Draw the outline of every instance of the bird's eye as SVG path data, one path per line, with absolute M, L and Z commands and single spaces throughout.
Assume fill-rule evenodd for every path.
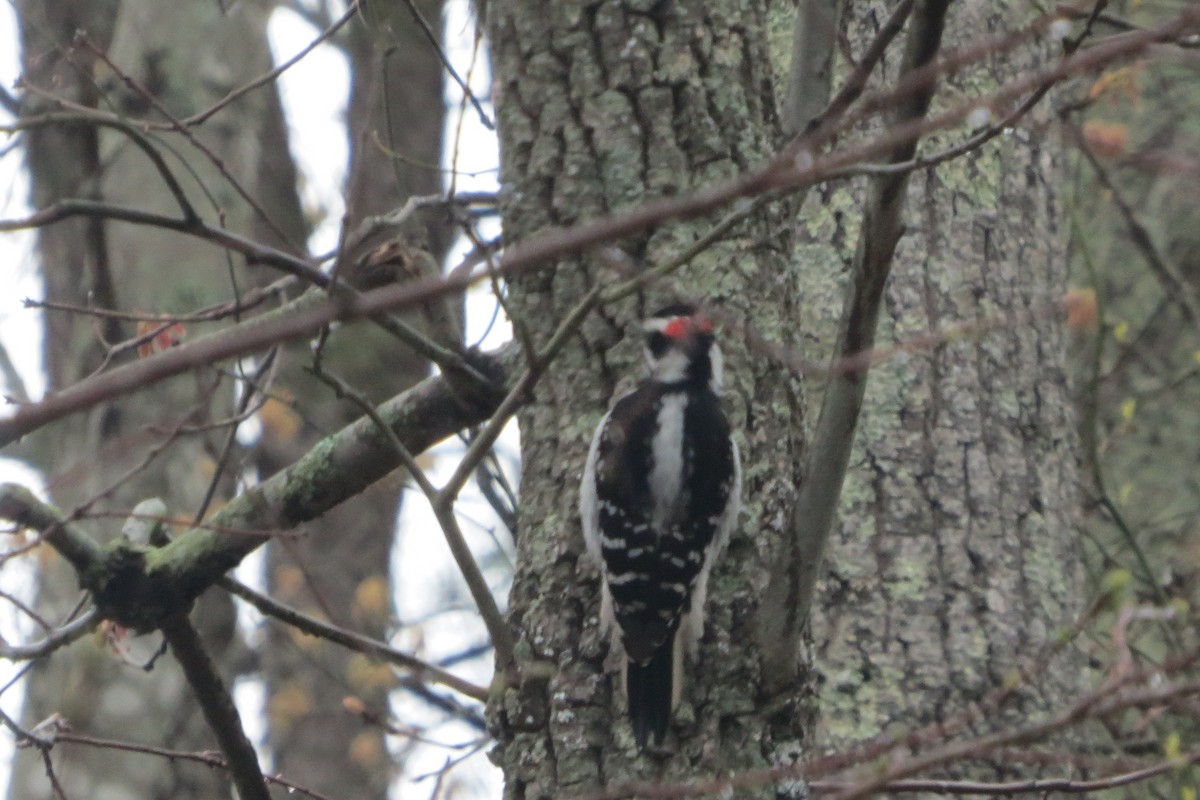
M 646 345 L 651 354 L 656 358 L 662 356 L 669 346 L 669 339 L 665 334 L 659 331 L 654 331 L 647 334 L 646 339 Z

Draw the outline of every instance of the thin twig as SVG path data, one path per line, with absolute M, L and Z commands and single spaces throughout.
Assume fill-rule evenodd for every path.
M 82 216 L 109 219 L 174 231 L 199 238 L 245 256 L 249 262 L 273 267 L 315 285 L 324 286 L 328 281 L 326 276 L 307 260 L 260 243 L 223 228 L 211 226 L 198 220 L 190 221 L 127 206 L 92 200 L 68 198 L 51 204 L 23 218 L 0 220 L 0 233 L 49 226 L 73 217 Z
M 453 504 L 441 504 L 441 494 L 432 484 L 414 457 L 372 404 L 338 377 L 321 371 L 319 366 L 313 370 L 317 377 L 329 384 L 340 394 L 354 402 L 371 421 L 388 442 L 428 500 L 443 532 L 447 544 L 492 639 L 497 655 L 497 661 L 502 669 L 514 663 L 515 642 L 510 629 L 492 594 L 491 590 L 467 544 L 453 512 Z
M 21 301 L 24 308 L 62 312 L 123 321 L 186 324 L 201 322 L 217 321 L 252 310 L 268 300 L 281 296 L 284 291 L 296 283 L 296 278 L 289 275 L 263 287 L 255 287 L 245 292 L 238 302 L 225 302 L 185 314 L 147 313 L 131 312 L 28 298 Z
M 81 617 L 54 630 L 41 640 L 23 645 L 10 645 L 0 640 L 0 658 L 12 661 L 21 661 L 41 658 L 78 639 L 90 632 L 98 621 L 96 609 L 94 607 L 87 610 Z
M 60 743 L 154 756 L 173 761 L 187 761 L 214 768 L 229 769 L 224 758 L 212 751 L 192 752 L 164 748 L 152 745 L 139 744 L 91 736 L 69 731 L 58 731 L 54 737 L 54 744 Z M 265 780 L 272 784 L 285 788 L 289 793 L 293 792 L 319 800 L 332 800 L 332 798 L 289 780 L 279 775 L 264 775 Z
M 229 577 L 222 577 L 216 585 L 249 603 L 265 615 L 275 618 L 305 633 L 334 642 L 356 652 L 375 657 L 409 671 L 412 679 L 443 686 L 480 702 L 487 702 L 487 689 L 468 682 L 437 666 L 391 647 L 385 643 L 315 618 L 254 590 Z
M 251 406 L 256 397 L 263 399 L 254 406 L 258 408 L 265 402 L 266 394 L 265 388 L 270 386 L 278 366 L 278 348 L 272 348 L 261 361 L 252 379 L 245 381 L 247 385 L 242 394 L 235 417 L 229 421 L 226 437 L 204 495 L 193 517 L 192 524 L 197 524 L 203 520 L 218 489 L 222 477 L 226 470 L 235 445 L 238 429 L 251 412 Z
M 888 793 L 912 793 L 916 792 L 958 795 L 1007 796 L 1026 794 L 1045 795 L 1052 792 L 1077 794 L 1101 791 L 1144 782 L 1150 779 L 1200 762 L 1200 750 L 1177 758 L 1166 760 L 1142 769 L 1117 773 L 1090 780 L 1078 780 L 1066 778 L 1041 778 L 1003 782 L 993 782 L 943 779 L 910 779 L 892 781 L 881 788 Z M 853 789 L 853 784 L 843 781 L 813 781 L 808 784 L 810 790 L 818 794 L 835 793 L 845 794 Z
M 479 116 L 481 124 L 489 131 L 495 131 L 495 124 L 488 116 L 468 85 L 457 72 L 442 47 L 439 36 L 432 28 L 413 0 L 404 0 L 407 7 L 446 70 L 472 104 Z

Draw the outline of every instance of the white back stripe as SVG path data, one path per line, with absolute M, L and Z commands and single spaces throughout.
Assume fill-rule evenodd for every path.
M 683 456 L 684 421 L 688 398 L 687 392 L 667 392 L 662 397 L 658 414 L 658 423 L 651 446 L 651 469 L 649 477 L 649 489 L 654 502 L 652 519 L 654 528 L 660 532 L 667 530 L 669 521 L 677 517 L 683 486 L 685 467 Z

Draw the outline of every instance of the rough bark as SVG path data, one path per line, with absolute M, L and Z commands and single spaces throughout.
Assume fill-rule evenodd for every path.
M 516 241 L 545 228 L 570 225 L 643 201 L 719 180 L 762 160 L 777 142 L 773 80 L 766 52 L 767 8 L 765 3 L 670 4 L 627 2 L 534 4 L 492 0 L 489 7 L 501 139 L 505 234 Z M 492 712 L 499 744 L 493 758 L 505 769 L 509 797 L 546 797 L 596 786 L 612 779 L 658 774 L 657 764 L 635 755 L 628 725 L 618 710 L 617 682 L 601 668 L 608 647 L 597 632 L 598 592 L 595 573 L 585 565 L 576 509 L 578 480 L 589 437 L 620 381 L 640 372 L 640 343 L 629 324 L 667 299 L 689 295 L 777 335 L 795 315 L 786 226 L 776 212 L 757 215 L 694 261 L 678 278 L 678 288 L 659 285 L 637 299 L 603 309 L 586 323 L 576 343 L 554 363 L 521 416 L 522 466 L 519 561 L 509 607 L 525 666 L 523 684 L 508 687 Z M 783 372 L 747 355 L 738 337 L 728 331 L 723 341 L 732 370 L 726 395 L 746 464 L 745 513 L 710 590 L 709 630 L 671 741 L 681 754 L 666 765 L 666 776 L 759 766 L 778 742 L 793 738 L 805 715 L 796 696 L 767 697 L 755 654 L 761 649 L 754 617 L 766 562 L 788 557 L 782 544 L 802 428 L 796 384 Z M 535 341 L 545 341 L 557 322 L 596 281 L 612 281 L 597 259 L 588 257 L 513 282 L 512 299 L 517 321 Z M 671 224 L 621 246 L 637 262 L 653 265 L 684 249 L 713 222 Z M 777 714 L 755 714 L 768 702 Z
M 213 3 L 24 3 L 19 6 L 25 76 L 31 84 L 87 106 L 98 106 L 134 117 L 160 118 L 145 99 L 71 43 L 76 30 L 83 31 L 179 118 L 199 110 L 270 67 L 264 42 L 265 11 L 259 4 L 243 3 L 223 17 Z M 39 231 L 39 254 L 49 300 L 127 310 L 182 312 L 234 296 L 227 256 L 216 247 L 134 227 L 83 219 Z M 120 661 L 89 638 L 35 667 L 29 682 L 25 720 L 32 723 L 60 711 L 76 730 L 190 750 L 211 748 L 213 743 L 176 665 L 163 658 L 149 675 Z M 158 392 L 107 405 L 48 430 L 33 443 L 57 503 L 67 509 L 111 485 L 138 464 L 182 422 L 197 424 L 231 414 L 231 390 L 210 368 L 170 381 Z M 159 210 L 175 205 L 142 153 L 118 135 L 78 124 L 35 129 L 25 139 L 37 208 L 64 197 L 91 197 Z M 226 791 L 227 779 L 212 770 L 134 755 L 78 747 L 55 755 L 57 775 L 70 796 L 215 797 Z M 181 438 L 115 491 L 106 491 L 89 511 L 126 512 L 145 497 L 160 496 L 173 514 L 187 516 L 199 509 L 222 438 L 217 434 L 193 434 Z M 275 94 L 261 91 L 243 99 L 199 131 L 198 136 L 253 193 L 255 169 L 263 148 L 278 146 L 264 133 L 281 129 Z M 134 334 L 132 325 L 52 312 L 47 315 L 46 363 L 52 389 L 68 385 L 100 366 L 103 349 L 97 333 L 113 344 Z M 251 212 L 204 158 L 174 136 L 172 143 L 195 173 L 178 168 L 185 191 L 203 217 L 245 232 Z M 219 595 L 205 597 L 195 618 L 214 658 L 228 667 L 237 650 L 231 602 Z M 44 559 L 38 587 L 38 610 L 55 620 L 78 600 L 77 579 L 53 556 Z M 15 799 L 49 794 L 41 760 L 26 750 L 16 759 L 10 793 Z M 120 520 L 104 519 L 87 527 L 102 541 L 120 528 Z M 30 116 L 54 107 L 48 100 L 26 93 L 23 113 Z M 206 200 L 199 183 L 214 194 Z
M 674 726 L 676 756 L 653 767 L 634 758 L 613 681 L 600 671 L 606 648 L 596 631 L 595 583 L 580 557 L 574 494 L 587 437 L 619 378 L 634 370 L 637 337 L 625 336 L 630 318 L 670 293 L 658 288 L 644 301 L 603 310 L 544 379 L 522 419 L 523 464 L 520 559 L 510 606 L 525 658 L 539 663 L 492 708 L 509 797 L 544 797 L 631 777 L 712 774 L 789 760 L 811 747 L 812 722 L 805 692 L 821 693 L 820 742 L 835 747 L 887 729 L 933 721 L 977 698 L 1071 621 L 1082 596 L 1073 535 L 1076 470 L 1059 325 L 1046 310 L 1064 289 L 1053 181 L 1057 149 L 1037 123 L 961 161 L 915 175 L 908 192 L 907 230 L 887 292 L 880 341 L 998 314 L 1029 314 L 1032 318 L 986 339 L 950 343 L 874 371 L 814 624 L 819 677 L 804 672 L 798 651 L 787 674 L 761 675 L 756 654 L 772 648 L 754 617 L 762 599 L 787 590 L 786 580 L 762 586 L 768 564 L 797 563 L 810 555 L 785 548 L 781 529 L 791 504 L 803 415 L 795 386 L 733 345 L 730 408 L 745 438 L 749 508 L 716 580 L 701 674 Z M 723 175 L 760 158 L 776 136 L 764 54 L 767 10 L 754 4 L 707 4 L 702 13 L 659 4 L 607 2 L 586 10 L 561 2 L 532 9 L 492 0 L 490 25 L 498 83 L 506 236 L 568 224 Z M 799 216 L 801 245 L 793 252 L 781 227 L 762 217 L 693 265 L 680 280 L 687 291 L 747 319 L 781 343 L 826 359 L 835 339 L 847 265 L 857 244 L 859 187 L 816 192 Z M 584 259 L 514 283 L 514 306 L 536 340 L 601 276 L 597 259 Z M 1017 714 L 1036 714 L 1064 697 L 1082 675 L 1078 658 L 1071 654 L 1017 703 Z M 1006 25 L 998 3 L 955 3 L 949 46 Z M 667 226 L 623 249 L 651 264 L 706 227 L 704 222 Z M 1035 55 L 994 59 L 964 87 L 976 92 L 1032 65 Z M 886 9 L 854 5 L 841 24 L 857 48 L 870 39 Z
M 882 343 L 1002 315 L 1027 316 L 985 336 L 960 338 L 874 368 L 812 621 L 821 705 L 819 742 L 829 748 L 940 720 L 991 690 L 1072 622 L 1083 603 L 1082 569 L 1077 544 L 1077 451 L 1067 390 L 1061 320 L 1048 310 L 1066 288 L 1056 184 L 1060 153 L 1041 109 L 1015 132 L 964 158 L 912 175 L 904 233 L 885 297 L 879 339 Z M 798 257 L 809 265 L 801 281 L 817 354 L 833 342 L 841 286 L 840 267 L 850 259 L 859 232 L 853 208 L 857 185 L 812 195 L 801 212 Z M 1079 655 L 1070 652 L 1022 697 L 1010 713 L 1034 717 L 1078 690 L 1083 673 Z M 955 3 L 945 37 L 947 47 L 958 47 L 1006 25 L 1005 11 L 991 2 Z M 1035 51 L 993 60 L 958 86 L 980 94 L 1052 54 Z M 854 5 L 848 11 L 846 34 L 860 47 L 879 9 Z M 951 132 L 925 141 L 922 151 L 936 151 L 953 140 Z

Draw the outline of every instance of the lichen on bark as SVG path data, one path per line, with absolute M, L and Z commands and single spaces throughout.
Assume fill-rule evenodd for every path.
M 607 2 L 595 4 L 491 2 L 489 24 L 496 73 L 506 237 L 519 240 L 547 228 L 576 224 L 644 201 L 724 179 L 764 159 L 778 143 L 772 77 L 766 52 L 765 3 L 674 4 Z M 592 431 L 616 389 L 640 371 L 640 348 L 630 324 L 663 301 L 683 296 L 704 301 L 734 319 L 752 319 L 764 334 L 790 343 L 794 278 L 784 257 L 789 248 L 786 203 L 752 217 L 670 281 L 630 300 L 598 310 L 540 382 L 520 418 L 523 465 L 518 567 L 509 606 L 524 654 L 553 666 L 547 679 L 507 688 L 491 715 L 499 743 L 492 757 L 505 768 L 509 797 L 542 797 L 660 771 L 655 761 L 636 757 L 612 676 L 602 671 L 607 645 L 597 631 L 598 576 L 585 562 L 576 508 L 579 474 Z M 709 628 L 684 706 L 676 713 L 674 745 L 679 754 L 665 765 L 665 776 L 762 766 L 774 733 L 758 710 L 764 701 L 755 618 L 765 565 L 785 551 L 786 508 L 794 490 L 802 429 L 798 387 L 790 375 L 752 355 L 731 330 L 721 339 L 731 368 L 725 400 L 744 453 L 746 484 L 743 520 L 710 589 Z M 512 282 L 511 306 L 534 341 L 545 341 L 561 317 L 598 281 L 612 280 L 601 258 L 587 256 Z M 667 224 L 618 245 L 637 262 L 652 265 L 680 252 L 714 223 L 705 219 Z M 791 704 L 780 702 L 786 727 L 800 724 Z

